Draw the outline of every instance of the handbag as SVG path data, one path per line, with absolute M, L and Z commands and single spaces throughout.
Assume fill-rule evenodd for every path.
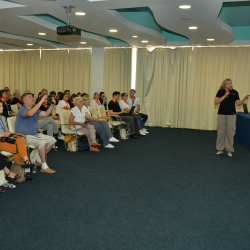
M 25 181 L 25 169 L 21 167 L 22 163 L 16 162 L 14 162 L 11 166 L 11 171 L 15 173 L 16 174 L 20 175 L 20 177 L 16 179 L 11 180 L 13 179 L 10 180 L 14 182 L 20 183 Z
M 126 130 L 124 129 L 120 129 L 120 138 L 124 140 L 128 139 L 127 138 Z
M 73 137 L 69 135 L 66 135 L 64 141 L 65 145 L 65 149 L 70 152 L 76 152 L 77 150 L 76 138 L 75 136 Z

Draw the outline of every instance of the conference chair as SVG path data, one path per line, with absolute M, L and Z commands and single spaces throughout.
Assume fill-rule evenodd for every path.
M 98 114 L 95 106 L 91 106 L 93 107 L 90 107 L 90 110 L 92 114 L 92 118 L 93 117 L 97 119 L 98 119 Z
M 15 113 L 19 112 L 18 111 L 18 106 L 16 105 L 11 105 L 11 110 Z
M 55 116 L 56 114 L 56 109 L 57 105 L 55 105 L 52 110 L 51 115 Z
M 74 137 L 76 138 L 77 154 L 78 152 L 78 137 L 83 135 L 85 134 L 76 130 L 77 129 L 73 130 L 72 131 L 71 126 L 75 127 L 75 125 L 69 123 L 70 110 L 61 110 L 59 115 L 60 117 L 61 125 L 60 123 L 61 131 L 64 135 L 71 135 L 71 139 L 67 142 L 69 142 L 74 139 Z M 57 150 L 55 151 L 58 151 L 63 147 L 65 146 L 64 144 L 62 147 Z M 65 142 L 63 143 L 65 144 Z

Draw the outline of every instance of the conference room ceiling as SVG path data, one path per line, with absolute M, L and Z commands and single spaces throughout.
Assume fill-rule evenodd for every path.
M 228 1 L 224 3 L 220 0 L 123 0 L 16 0 L 12 1 L 0 0 L 0 49 L 40 49 L 105 47 L 131 47 L 154 46 L 184 46 L 188 45 L 195 46 L 222 45 L 250 45 L 250 1 Z M 72 25 L 81 29 L 81 36 L 59 36 L 56 32 L 56 27 L 65 25 L 67 21 L 67 15 L 63 6 L 69 5 L 73 6 L 70 20 Z M 179 5 L 191 5 L 191 9 L 180 9 Z M 77 16 L 74 12 L 84 12 L 85 15 Z M 118 31 L 115 33 L 110 33 L 111 28 Z M 196 26 L 198 29 L 188 29 L 192 26 Z M 45 35 L 40 35 L 37 33 L 45 33 Z M 215 39 L 209 41 L 206 39 Z M 144 43 L 141 41 L 149 41 Z

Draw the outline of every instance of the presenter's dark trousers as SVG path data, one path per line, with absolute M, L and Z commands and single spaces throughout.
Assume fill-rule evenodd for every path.
M 144 124 L 145 124 L 148 118 L 148 115 L 141 113 L 138 114 L 140 115 L 142 119 Z
M 139 124 L 138 117 L 135 115 L 131 116 L 127 116 L 120 114 L 120 116 L 121 120 L 127 123 L 128 123 L 128 125 L 130 129 L 130 133 L 131 135 L 138 134 L 139 134 Z

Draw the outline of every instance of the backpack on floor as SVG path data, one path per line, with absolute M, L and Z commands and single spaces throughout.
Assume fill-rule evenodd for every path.
M 78 139 L 78 151 L 88 151 L 90 149 L 87 137 L 83 136 L 79 138 Z
M 64 140 L 65 148 L 67 151 L 72 152 L 76 152 L 77 150 L 76 137 L 73 137 L 69 135 L 66 135 Z

